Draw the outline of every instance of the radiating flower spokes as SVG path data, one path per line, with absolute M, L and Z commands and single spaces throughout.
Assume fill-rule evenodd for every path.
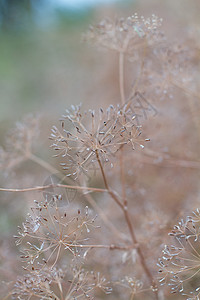
M 30 272 L 30 273 L 18 278 L 17 282 L 15 284 L 14 289 L 12 295 L 14 297 L 21 297 L 18 299 L 30 299 L 33 297 L 44 299 L 66 300 L 73 299 L 92 299 L 95 294 L 95 291 L 101 291 L 105 294 L 111 293 L 112 289 L 109 285 L 109 283 L 104 276 L 102 276 L 99 272 L 87 271 L 80 267 L 75 266 L 73 267 L 54 268 L 44 267 L 42 271 L 34 270 Z
M 166 245 L 163 251 L 163 255 L 158 264 L 159 268 L 159 272 L 161 276 L 160 281 L 161 285 L 166 283 L 170 286 L 172 293 L 180 292 L 183 295 L 189 297 L 186 299 L 198 299 L 200 294 L 199 289 L 200 261 L 200 242 L 199 235 L 200 225 L 199 210 L 196 210 L 192 216 L 187 216 L 185 223 L 182 219 L 178 225 L 174 226 L 174 228 L 169 235 L 174 239 L 173 245 L 168 246 Z
M 97 112 L 90 110 L 84 113 L 80 113 L 80 106 L 72 106 L 71 110 L 67 110 L 67 114 L 62 117 L 60 131 L 54 125 L 50 139 L 53 140 L 52 147 L 59 153 L 54 156 L 60 156 L 63 158 L 62 167 L 67 172 L 67 176 L 73 176 L 76 178 L 82 173 L 88 175 L 90 168 L 95 169 L 98 164 L 97 151 L 102 164 L 109 162 L 111 163 L 115 155 L 120 148 L 127 145 L 134 149 L 137 144 L 144 149 L 143 142 L 145 141 L 149 141 L 149 139 L 140 139 L 141 131 L 141 124 L 140 126 L 135 123 L 136 115 L 128 105 L 124 105 L 123 107 L 115 107 L 111 105 L 105 112 L 101 109 Z
M 26 247 L 22 248 L 22 255 L 23 261 L 27 263 L 30 268 L 37 267 L 38 262 L 41 264 L 55 266 L 59 259 L 61 252 L 65 251 L 71 253 L 74 259 L 78 258 L 84 255 L 84 251 L 91 246 L 87 246 L 88 236 L 92 228 L 97 228 L 98 226 L 94 224 L 96 217 L 90 217 L 87 205 L 82 213 L 80 208 L 77 213 L 70 216 L 69 212 L 63 206 L 60 206 L 61 198 L 58 196 L 54 196 L 52 202 L 45 201 L 41 202 L 36 201 L 36 205 L 32 210 L 32 216 L 30 213 L 23 225 L 19 230 L 16 242 L 18 246 L 26 241 Z

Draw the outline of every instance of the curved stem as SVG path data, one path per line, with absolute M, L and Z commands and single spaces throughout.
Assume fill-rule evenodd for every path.
M 122 185 L 122 197 L 124 206 L 127 206 L 126 189 L 125 186 L 125 179 L 124 164 L 123 149 L 123 147 L 121 147 L 120 152 L 120 177 Z
M 124 105 L 125 103 L 125 98 L 124 83 L 124 52 L 120 52 L 119 55 L 119 84 L 120 92 L 121 100 L 121 104 Z
M 16 189 L 12 188 L 0 188 L 0 191 L 11 192 L 22 192 L 37 191 L 41 191 L 50 188 L 54 188 L 58 187 L 63 188 L 68 188 L 78 190 L 84 190 L 94 192 L 108 192 L 108 190 L 104 189 L 88 187 L 78 186 L 71 185 L 59 184 L 50 184 L 48 185 L 40 186 L 29 188 Z
M 32 153 L 29 153 L 28 156 L 28 158 L 42 167 L 47 170 L 51 173 L 55 174 L 60 173 L 59 171 L 47 162 L 37 156 Z
M 129 214 L 127 205 L 122 204 L 120 200 L 110 189 L 107 181 L 105 173 L 103 169 L 99 155 L 98 150 L 96 150 L 96 155 L 97 159 L 102 175 L 105 186 L 108 191 L 109 194 L 116 203 L 122 209 L 124 216 L 126 222 L 130 233 L 133 244 L 137 244 L 138 245 L 137 250 L 138 255 L 140 259 L 141 264 L 152 287 L 153 292 L 154 291 L 156 299 L 158 299 L 157 289 L 155 281 L 146 263 L 146 261 L 140 246 L 137 240 L 133 226 L 131 222 L 130 216 Z
M 113 199 L 118 205 L 118 207 L 119 205 L 122 210 L 124 206 L 123 205 L 114 192 L 109 188 L 106 177 L 104 172 L 103 167 L 101 163 L 99 155 L 98 150 L 95 150 L 96 155 L 97 159 L 101 172 L 102 176 L 103 176 L 103 180 L 106 188 L 108 192 Z

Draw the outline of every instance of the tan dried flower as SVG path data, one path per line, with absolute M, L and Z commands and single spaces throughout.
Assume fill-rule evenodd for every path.
M 163 34 L 159 30 L 162 24 L 162 20 L 153 14 L 150 18 L 138 17 L 137 13 L 129 17 L 117 19 L 116 20 L 104 19 L 96 26 L 91 26 L 89 32 L 85 35 L 85 39 L 104 47 L 119 52 L 125 52 L 132 56 L 136 50 L 138 50 L 144 47 L 144 41 L 150 45 L 154 44 L 154 43 L 163 38 Z
M 31 152 L 35 141 L 38 136 L 39 132 L 39 118 L 29 115 L 21 122 L 17 122 L 15 127 L 7 136 L 6 143 L 5 147 L 0 148 L 0 169 L 6 171 L 4 172 L 8 172 L 11 170 L 17 165 L 28 158 Z
M 91 110 L 82 114 L 79 106 L 72 106 L 71 110 L 67 110 L 67 114 L 63 116 L 61 123 L 61 130 L 54 126 L 52 132 L 50 139 L 53 140 L 52 147 L 59 153 L 54 156 L 62 156 L 66 160 L 60 164 L 64 167 L 62 168 L 67 171 L 67 176 L 74 176 L 76 179 L 81 172 L 87 175 L 91 167 L 95 168 L 99 156 L 101 160 L 101 163 L 112 162 L 112 159 L 117 151 L 123 146 L 127 145 L 134 149 L 137 144 L 142 148 L 144 148 L 143 141 L 149 141 L 149 139 L 143 140 L 140 138 L 141 132 L 141 126 L 136 124 L 136 115 L 128 105 L 124 105 L 123 108 L 111 106 L 104 112 L 101 108 L 98 113 Z M 71 124 L 73 127 L 71 131 L 69 130 Z
M 163 257 L 159 261 L 159 273 L 161 274 L 160 283 L 163 284 L 167 283 L 170 286 L 172 294 L 178 292 L 187 297 L 187 299 L 200 299 L 200 285 L 199 283 L 200 265 L 200 211 L 197 209 L 192 216 L 187 217 L 186 221 L 181 220 L 178 225 L 176 225 L 170 234 L 169 234 L 173 240 L 173 242 L 170 246 L 166 245 L 163 251 Z
M 76 214 L 69 213 L 69 207 L 62 206 L 62 200 L 60 196 L 54 196 L 51 203 L 46 201 L 42 202 L 35 201 L 37 206 L 32 209 L 32 214 L 29 214 L 26 220 L 19 229 L 16 243 L 18 245 L 23 244 L 21 259 L 27 264 L 27 268 L 33 270 L 39 266 L 42 268 L 40 264 L 53 266 L 57 263 L 62 253 L 64 252 L 72 254 L 72 258 L 77 259 L 81 258 L 89 247 L 86 242 L 91 229 L 98 227 L 94 223 L 96 217 L 89 217 L 88 208 L 87 206 L 82 214 L 80 209 Z
M 14 299 L 34 299 L 39 297 L 41 299 L 51 299 L 58 300 L 67 299 L 65 300 L 74 299 L 94 299 L 93 297 L 96 291 L 100 291 L 106 294 L 111 293 L 112 289 L 107 285 L 109 284 L 106 280 L 104 276 L 97 272 L 97 273 L 90 271 L 86 271 L 82 268 L 78 267 L 63 269 L 49 268 L 45 267 L 44 269 L 39 272 L 35 270 L 32 272 L 24 276 L 19 278 L 15 284 L 14 289 L 12 295 Z

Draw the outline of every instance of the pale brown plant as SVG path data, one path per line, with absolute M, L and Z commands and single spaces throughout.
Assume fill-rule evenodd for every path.
M 175 87 L 182 91 L 186 91 L 191 80 L 191 72 L 194 68 L 193 61 L 189 46 L 179 46 L 175 43 L 169 44 L 161 29 L 162 20 L 154 15 L 146 19 L 135 14 L 131 17 L 113 20 L 105 19 L 95 26 L 91 27 L 84 39 L 115 52 L 118 57 L 118 85 L 120 104 L 116 105 L 117 99 L 113 99 L 112 104 L 105 108 L 83 111 L 81 105 L 72 105 L 61 118 L 59 126 L 53 126 L 50 137 L 56 160 L 62 169 L 56 168 L 36 155 L 33 150 L 33 144 L 38 131 L 37 122 L 31 119 L 17 125 L 16 129 L 8 140 L 9 148 L 1 151 L 2 167 L 8 171 L 22 161 L 29 160 L 37 164 L 51 175 L 43 184 L 28 188 L 1 188 L 0 191 L 21 192 L 30 192 L 43 191 L 43 198 L 38 196 L 26 219 L 19 228 L 16 243 L 20 250 L 23 270 L 11 289 L 7 299 L 11 294 L 14 299 L 105 299 L 163 299 L 165 293 L 157 279 L 157 271 L 155 263 L 163 238 L 171 224 L 159 207 L 165 189 L 155 204 L 150 203 L 149 196 L 135 181 L 137 174 L 143 173 L 142 177 L 147 178 L 154 189 L 154 176 L 147 174 L 150 169 L 141 168 L 141 163 L 153 166 L 172 166 L 199 169 L 199 161 L 175 158 L 167 151 L 146 149 L 146 144 L 153 125 L 157 135 L 161 134 L 159 128 L 164 122 L 155 126 L 152 118 L 159 115 L 158 103 L 165 98 L 172 99 L 175 93 Z M 165 246 L 163 257 L 160 262 L 161 283 L 169 280 L 174 292 L 178 291 L 197 300 L 199 293 L 198 277 L 199 271 L 199 211 L 194 216 L 187 218 L 186 222 L 182 222 L 171 232 L 175 242 L 175 246 Z M 63 193 L 66 188 L 69 193 Z M 8 163 L 6 169 L 5 159 Z
M 186 220 L 181 220 L 178 225 L 174 226 L 174 229 L 169 233 L 170 237 L 171 245 L 165 245 L 162 258 L 159 261 L 159 272 L 161 276 L 159 281 L 162 285 L 167 283 L 170 288 L 172 293 L 180 293 L 188 299 L 200 299 L 200 286 L 199 282 L 200 264 L 200 245 L 199 241 L 200 229 L 200 213 L 198 208 L 192 215 L 187 217 Z

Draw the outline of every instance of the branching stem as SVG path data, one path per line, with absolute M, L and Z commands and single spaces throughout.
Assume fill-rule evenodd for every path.
M 101 172 L 106 189 L 109 194 L 118 205 L 118 207 L 119 205 L 122 210 L 124 206 L 123 205 L 116 195 L 110 188 L 108 185 L 106 177 L 104 172 L 103 167 L 101 163 L 99 155 L 98 150 L 95 151 L 97 159 Z
M 136 244 L 138 245 L 137 250 L 138 255 L 140 259 L 141 264 L 146 274 L 155 293 L 156 299 L 158 299 L 158 297 L 155 280 L 154 279 L 146 263 L 146 261 L 140 246 L 137 240 L 134 229 L 131 222 L 130 216 L 128 211 L 128 207 L 123 204 L 120 200 L 110 188 L 101 162 L 99 155 L 98 150 L 96 150 L 96 155 L 97 159 L 102 175 L 105 186 L 108 192 L 111 197 L 121 209 L 123 211 L 124 217 L 128 227 L 131 237 L 132 241 L 134 245 Z
M 108 192 L 108 190 L 104 189 L 88 187 L 80 186 L 69 185 L 61 184 L 48 184 L 50 185 L 39 186 L 28 188 L 15 189 L 13 188 L 0 188 L 0 191 L 11 192 L 21 192 L 38 191 L 42 191 L 50 188 L 54 188 L 58 187 L 63 188 L 68 188 L 78 190 L 84 190 L 94 192 Z
M 125 103 L 125 98 L 124 83 L 124 54 L 125 53 L 121 52 L 119 54 L 119 86 L 120 90 L 121 102 L 123 106 Z

